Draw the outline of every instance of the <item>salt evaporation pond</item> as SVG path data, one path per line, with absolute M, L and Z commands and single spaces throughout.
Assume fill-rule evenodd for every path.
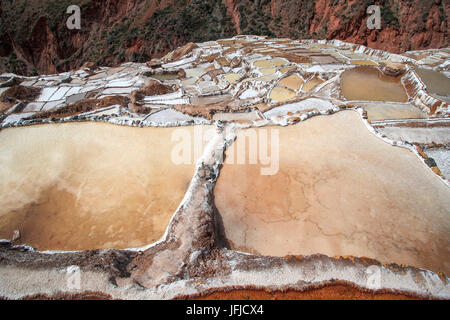
M 136 128 L 97 123 L 67 123 L 63 124 L 51 124 L 8 129 L 0 131 L 0 238 L 10 239 L 15 229 L 19 230 L 21 237 L 19 242 L 28 244 L 40 250 L 79 250 L 109 248 L 125 248 L 142 246 L 156 241 L 162 237 L 171 218 L 184 196 L 194 172 L 194 163 L 177 165 L 171 161 L 171 152 L 175 142 L 171 141 L 172 134 L 179 128 Z M 185 134 L 193 131 L 192 127 L 184 127 Z
M 390 103 L 370 102 L 366 102 L 363 104 L 361 104 L 367 112 L 368 120 L 373 121 L 381 120 L 400 119 L 417 119 L 426 118 L 426 113 L 422 112 L 420 109 L 409 103 Z
M 353 69 L 347 70 L 341 75 L 341 83 L 342 95 L 348 100 L 377 101 L 382 101 L 405 102 L 408 100 L 406 92 L 401 82 L 401 77 L 392 77 L 382 74 L 378 69 L 369 67 L 357 67 Z
M 215 203 L 223 220 L 225 234 L 232 248 L 241 251 L 275 256 L 321 254 L 332 256 L 343 256 L 348 255 L 373 258 L 385 263 L 397 263 L 449 273 L 450 269 L 449 252 L 450 245 L 448 216 L 450 205 L 450 189 L 411 151 L 386 143 L 367 130 L 358 113 L 354 111 L 343 111 L 333 115 L 320 116 L 286 127 L 271 127 L 279 129 L 279 171 L 274 175 L 262 175 L 260 170 L 268 165 L 250 164 L 225 164 L 221 171 L 215 189 Z M 244 138 L 245 131 L 241 131 L 234 145 Z M 270 128 L 258 128 L 258 135 Z
M 161 81 L 170 80 L 175 80 L 179 78 L 179 77 L 178 73 L 164 73 L 160 74 L 155 74 L 150 76 L 150 77 Z
M 425 84 L 428 92 L 436 94 L 440 96 L 447 97 L 447 99 L 450 95 L 450 78 L 446 77 L 443 73 L 436 71 L 423 68 L 419 68 L 415 67 L 414 70 Z

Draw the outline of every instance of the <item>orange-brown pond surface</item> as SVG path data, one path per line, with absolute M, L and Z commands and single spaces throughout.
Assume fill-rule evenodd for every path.
M 346 71 L 342 74 L 341 83 L 342 95 L 348 100 L 380 101 L 406 102 L 408 98 L 400 77 L 394 77 L 386 76 L 376 68 L 366 67 L 357 67 Z
M 175 165 L 171 160 L 171 151 L 174 143 L 170 141 L 175 128 L 135 128 L 97 123 L 67 123 L 42 125 L 2 130 L 0 136 L 0 238 L 11 239 L 14 230 L 19 230 L 21 237 L 19 242 L 31 245 L 40 250 L 79 250 L 105 248 L 125 248 L 142 246 L 160 240 L 171 218 L 184 196 L 194 172 L 194 164 Z M 182 128 L 189 131 L 193 128 Z
M 389 293 L 374 293 L 364 292 L 348 285 L 339 284 L 335 285 L 325 286 L 321 288 L 313 289 L 302 291 L 289 290 L 285 291 L 269 291 L 253 289 L 239 289 L 223 292 L 218 291 L 202 296 L 196 296 L 190 297 L 190 299 L 197 300 L 417 300 L 420 298 L 403 294 Z
M 279 131 L 279 171 L 273 175 L 262 175 L 259 164 L 224 164 L 215 188 L 215 203 L 222 218 L 226 236 L 232 248 L 241 251 L 275 256 L 321 254 L 332 256 L 344 256 L 348 255 L 373 258 L 385 263 L 395 263 L 421 267 L 435 271 L 450 272 L 450 217 L 450 189 L 422 163 L 416 155 L 407 149 L 393 146 L 381 140 L 367 130 L 356 111 L 343 111 L 332 115 L 320 116 L 286 127 L 276 127 Z M 238 134 L 237 143 L 244 137 L 245 129 Z M 258 137 L 268 128 L 258 128 Z M 272 139 L 268 139 L 270 148 Z

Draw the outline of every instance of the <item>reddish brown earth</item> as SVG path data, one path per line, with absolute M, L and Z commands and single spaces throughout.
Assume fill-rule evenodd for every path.
M 319 32 L 324 29 L 324 25 L 329 25 L 325 33 L 327 39 L 339 39 L 369 46 L 376 49 L 380 49 L 398 53 L 403 51 L 431 48 L 439 48 L 443 46 L 448 46 L 448 16 L 450 8 L 450 1 L 344 1 L 320 0 L 315 2 L 315 16 L 310 26 L 311 32 Z M 369 30 L 366 26 L 366 3 L 372 4 L 374 2 L 381 7 L 387 8 L 382 13 L 382 30 Z M 329 7 L 332 2 L 340 2 L 335 7 Z M 389 15 L 390 11 L 394 14 Z
M 446 0 L 425 1 L 419 0 L 385 0 L 369 1 L 335 0 L 302 1 L 286 0 L 254 1 L 220 0 L 195 0 L 187 1 L 169 0 L 153 1 L 137 0 L 133 1 L 117 0 L 102 1 L 66 0 L 36 0 L 32 2 L 24 0 L 17 0 L 13 3 L 5 2 L 0 3 L 0 73 L 5 71 L 25 74 L 62 72 L 79 67 L 88 60 L 98 65 L 113 65 L 126 61 L 144 62 L 152 58 L 159 57 L 188 42 L 199 42 L 229 37 L 238 34 L 255 34 L 296 39 L 339 39 L 393 52 L 442 47 L 448 46 L 448 18 L 450 10 L 450 2 Z M 366 26 L 367 6 L 374 3 L 382 7 L 382 30 L 369 30 Z M 65 26 L 68 15 L 65 8 L 72 4 L 81 5 L 82 21 L 82 30 L 70 30 Z
M 128 97 L 118 96 L 109 96 L 101 99 L 88 99 L 80 101 L 74 104 L 59 108 L 58 110 L 52 110 L 39 112 L 32 116 L 26 119 L 54 118 L 62 118 L 86 112 L 92 111 L 98 109 L 103 108 L 114 105 L 118 105 L 125 106 L 129 101 Z
M 39 96 L 40 92 L 40 89 L 33 87 L 27 87 L 19 85 L 16 85 L 9 88 L 4 92 L 0 95 L 0 101 L 4 102 L 8 102 L 7 101 L 8 98 L 13 100 L 14 101 L 19 100 L 28 101 L 32 101 Z
M 198 295 L 175 298 L 178 299 L 203 300 L 421 300 L 425 298 L 414 295 L 403 293 L 397 293 L 386 291 L 372 292 L 343 283 L 336 283 L 338 284 L 325 285 L 314 288 L 307 289 L 303 291 L 296 290 L 276 291 L 268 291 L 261 289 L 237 289 L 227 290 L 226 288 L 214 290 Z M 24 297 L 23 300 L 113 300 L 111 296 L 98 292 L 86 292 L 77 294 L 69 294 L 63 293 L 53 296 L 42 294 Z
M 214 292 L 203 295 L 189 297 L 189 299 L 198 300 L 417 300 L 422 299 L 418 296 L 389 292 L 385 291 L 377 292 L 362 291 L 361 289 L 352 286 L 348 284 L 332 284 L 302 291 L 293 290 L 281 291 L 268 291 L 260 289 L 236 289 L 228 291 L 222 291 L 218 290 Z

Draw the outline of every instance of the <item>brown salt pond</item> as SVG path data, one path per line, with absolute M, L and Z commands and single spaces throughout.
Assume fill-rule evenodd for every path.
M 284 74 L 285 73 L 291 70 L 293 70 L 297 68 L 293 66 L 288 66 L 290 67 L 285 67 L 280 69 L 280 72 Z
M 270 98 L 275 101 L 278 102 L 283 102 L 292 98 L 296 96 L 296 93 L 293 91 L 283 87 L 277 86 L 273 88 L 270 94 Z
M 401 77 L 392 77 L 382 74 L 378 69 L 369 67 L 357 67 L 346 71 L 342 74 L 341 83 L 342 95 L 348 100 L 379 101 L 405 102 L 408 100 L 406 92 L 401 82 Z
M 302 87 L 302 91 L 307 92 L 311 91 L 313 89 L 318 85 L 322 83 L 324 81 L 317 77 L 315 77 L 305 83 Z
M 235 73 L 229 73 L 224 76 L 224 77 L 228 82 L 233 83 L 234 83 L 241 79 L 241 76 L 239 74 Z
M 445 96 L 450 96 L 450 79 L 443 74 L 439 72 L 422 68 L 417 68 L 417 66 L 414 70 L 427 87 L 427 91 L 438 95 Z
M 179 77 L 178 73 L 164 73 L 160 74 L 155 74 L 150 76 L 150 77 L 161 81 L 170 80 L 175 80 L 179 78 Z
M 279 58 L 273 58 L 275 59 L 261 60 L 255 61 L 254 64 L 255 67 L 263 68 L 276 67 L 281 66 L 287 63 L 287 60 Z
M 303 80 L 298 75 L 294 74 L 280 80 L 280 84 L 284 85 L 285 86 L 290 89 L 295 90 L 299 90 L 303 83 Z
M 40 250 L 78 250 L 108 248 L 125 248 L 142 246 L 157 241 L 162 237 L 171 218 L 184 196 L 194 172 L 194 164 L 176 165 L 171 160 L 171 150 L 176 143 L 170 139 L 177 128 L 135 128 L 96 123 L 66 123 L 7 129 L 0 132 L 0 238 L 11 239 L 14 230 L 19 230 L 21 235 L 19 242 L 28 244 Z M 192 127 L 182 129 L 192 131 Z
M 351 64 L 356 65 L 375 66 L 379 65 L 375 62 L 370 60 L 353 60 L 352 59 Z
M 311 55 L 311 57 L 314 61 L 319 63 L 322 64 L 328 64 L 336 63 L 340 62 L 333 57 L 334 56 L 328 55 Z
M 450 189 L 422 163 L 416 155 L 407 149 L 396 147 L 384 142 L 366 129 L 358 113 L 354 111 L 341 111 L 334 115 L 320 116 L 286 127 L 271 127 L 279 129 L 279 171 L 273 175 L 261 175 L 261 169 L 268 166 L 255 164 L 225 164 L 221 171 L 215 190 L 215 203 L 222 217 L 226 236 L 233 249 L 253 253 L 280 256 L 291 254 L 309 255 L 319 253 L 331 256 L 351 255 L 376 259 L 384 263 L 396 263 L 450 273 L 450 240 L 448 236 L 450 232 L 449 210 L 450 206 Z M 240 131 L 235 145 L 243 138 L 247 131 Z M 259 137 L 266 128 L 255 129 Z

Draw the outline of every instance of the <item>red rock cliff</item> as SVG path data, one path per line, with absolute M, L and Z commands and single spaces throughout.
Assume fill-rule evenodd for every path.
M 164 54 L 190 41 L 204 41 L 227 37 L 237 34 L 256 34 L 274 37 L 329 39 L 340 39 L 394 52 L 400 52 L 418 49 L 437 48 L 448 46 L 448 17 L 450 10 L 450 0 L 301 0 L 107 0 L 103 1 L 81 0 L 1 0 L 0 5 L 0 72 L 13 72 L 26 74 L 60 72 L 79 67 L 86 61 L 91 61 L 99 65 L 112 65 L 126 61 L 144 61 Z M 65 8 L 75 3 L 81 7 L 82 19 L 82 30 L 68 30 L 66 26 L 68 15 Z M 375 3 L 381 7 L 382 25 L 381 30 L 369 30 L 366 25 L 367 7 Z

